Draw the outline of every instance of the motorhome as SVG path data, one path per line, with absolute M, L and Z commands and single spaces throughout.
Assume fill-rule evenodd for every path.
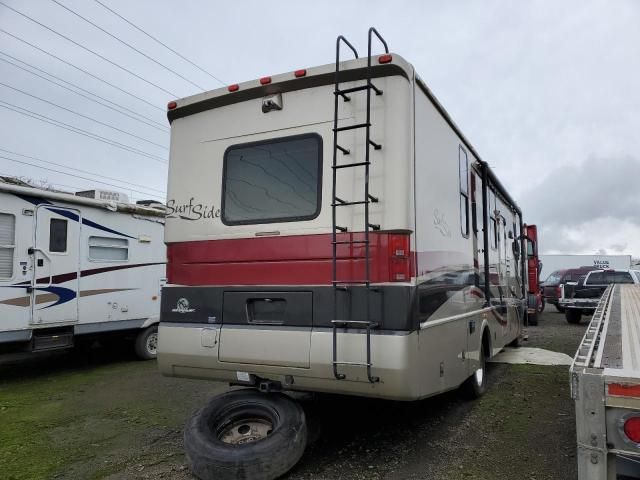
M 0 182 L 0 335 L 0 350 L 5 351 L 40 351 L 73 347 L 76 338 L 95 338 L 118 332 L 136 334 L 136 352 L 143 358 L 154 358 L 157 350 L 157 328 L 160 306 L 160 289 L 165 280 L 166 250 L 163 241 L 164 209 L 128 203 L 122 194 L 116 192 L 90 191 L 72 194 L 31 187 L 6 179 Z
M 527 311 L 526 232 L 520 208 L 417 73 L 400 55 L 390 53 L 374 29 L 369 32 L 369 54 L 362 59 L 343 36 L 336 43 L 336 63 L 265 77 L 170 102 L 171 144 L 165 238 L 168 250 L 168 284 L 163 290 L 159 339 L 159 367 L 165 375 L 218 380 L 271 392 L 285 390 L 313 391 L 413 401 L 462 386 L 473 397 L 486 389 L 485 361 L 507 345 L 518 343 Z M 223 442 L 245 442 L 253 427 L 219 434 Z M 384 54 L 371 55 L 371 41 L 380 40 Z M 345 51 L 354 58 L 344 61 Z

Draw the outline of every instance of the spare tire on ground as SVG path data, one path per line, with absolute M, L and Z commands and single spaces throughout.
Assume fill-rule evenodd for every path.
M 189 421 L 184 432 L 184 443 L 187 460 L 192 473 L 202 480 L 272 480 L 284 474 L 296 464 L 303 454 L 307 440 L 307 429 L 304 411 L 298 403 L 282 393 L 262 393 L 255 390 L 244 389 L 229 392 L 213 398 L 207 406 L 197 412 Z

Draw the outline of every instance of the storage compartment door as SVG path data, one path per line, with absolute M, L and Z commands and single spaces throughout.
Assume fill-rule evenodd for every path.
M 219 360 L 225 362 L 305 368 L 309 368 L 312 319 L 312 292 L 224 292 L 223 316 L 220 341 Z

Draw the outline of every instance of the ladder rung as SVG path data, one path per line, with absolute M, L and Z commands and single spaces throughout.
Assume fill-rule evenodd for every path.
M 368 224 L 369 228 L 376 231 L 380 230 L 380 225 L 378 224 Z
M 380 150 L 382 147 L 382 145 L 376 143 L 371 140 L 369 140 L 369 143 L 373 146 L 375 150 Z
M 359 166 L 369 165 L 372 162 L 355 162 L 357 163 L 353 163 L 338 165 L 332 166 L 333 169 L 338 169 L 354 167 Z
M 341 244 L 366 244 L 370 242 L 367 240 L 358 240 L 354 241 L 336 241 L 331 243 L 336 245 Z
M 384 91 L 376 87 L 375 86 L 373 83 L 369 83 L 371 89 L 373 89 L 376 93 L 376 95 L 382 95 Z
M 341 146 L 336 144 L 336 148 L 340 150 L 344 155 L 349 155 L 351 151 Z
M 334 128 L 333 131 L 338 131 L 336 132 L 342 131 L 355 129 L 362 128 L 370 126 L 370 123 L 361 123 L 347 126 Z
M 334 91 L 334 94 L 339 95 L 361 91 L 366 90 L 370 87 L 366 84 L 364 85 L 358 86 L 350 88 L 344 89 L 339 89 Z M 374 88 L 373 85 L 371 87 Z
M 369 366 L 371 366 L 373 365 L 368 363 L 354 362 L 334 361 L 333 364 L 336 365 L 340 365 L 359 366 L 365 367 Z
M 331 320 L 331 323 L 336 325 L 339 324 L 357 324 L 367 326 L 367 325 L 375 329 L 378 325 L 378 323 L 364 320 Z
M 352 205 L 367 204 L 372 202 L 370 201 L 358 201 L 348 202 L 342 201 L 344 202 L 336 203 L 332 204 L 332 206 L 348 206 Z

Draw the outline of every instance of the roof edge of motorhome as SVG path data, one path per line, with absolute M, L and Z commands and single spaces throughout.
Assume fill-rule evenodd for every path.
M 31 197 L 42 198 L 76 204 L 84 205 L 112 211 L 159 217 L 164 217 L 165 213 L 163 210 L 126 203 L 105 201 L 82 197 L 77 196 L 71 193 L 52 192 L 34 187 L 27 187 L 8 184 L 0 182 L 0 192 L 4 192 Z
M 224 87 L 175 100 L 177 106 L 167 111 L 167 116 L 170 123 L 177 119 L 212 109 L 221 107 L 278 93 L 283 93 L 328 85 L 335 83 L 335 63 L 307 68 L 304 76 L 296 77 L 293 71 L 270 76 L 270 83 L 262 85 L 259 78 L 237 84 L 237 91 L 229 92 L 228 87 Z M 382 64 L 375 63 L 371 65 L 371 77 L 376 78 L 399 75 L 409 80 L 413 77 L 413 66 L 399 55 L 394 53 L 391 62 Z M 345 82 L 367 79 L 367 71 L 368 57 L 344 61 L 340 63 L 341 74 L 340 81 Z

